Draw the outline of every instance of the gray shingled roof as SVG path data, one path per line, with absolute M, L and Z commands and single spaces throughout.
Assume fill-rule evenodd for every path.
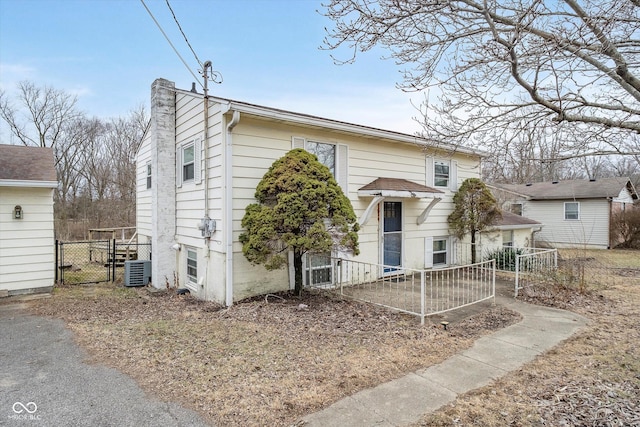
M 622 189 L 626 187 L 630 190 L 634 199 L 637 199 L 637 194 L 629 179 L 625 177 L 615 177 L 613 178 L 605 178 L 594 180 L 573 180 L 514 185 L 515 184 L 492 184 L 493 187 L 506 190 L 529 197 L 532 200 L 571 199 L 579 199 L 602 198 L 617 197 Z
M 444 193 L 437 189 L 425 186 L 405 179 L 387 178 L 377 178 L 377 179 L 359 189 L 363 191 L 388 190 L 395 191 L 403 191 L 421 193 Z
M 37 181 L 57 181 L 54 157 L 52 148 L 32 147 L 13 145 L 4 145 L 0 144 L 0 180 Z
M 496 220 L 493 225 L 500 227 L 511 226 L 530 226 L 541 225 L 541 223 L 537 221 L 506 211 L 502 211 L 502 218 Z

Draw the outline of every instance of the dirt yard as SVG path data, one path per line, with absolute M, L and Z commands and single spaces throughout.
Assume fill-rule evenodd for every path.
M 31 303 L 35 313 L 63 318 L 91 357 L 91 361 L 114 367 L 135 378 L 144 390 L 165 400 L 181 403 L 221 426 L 290 426 L 305 414 L 319 410 L 348 395 L 439 362 L 472 345 L 476 338 L 519 321 L 519 316 L 498 306 L 451 325 L 446 332 L 438 323 L 421 326 L 418 319 L 321 293 L 308 293 L 301 299 L 284 294 L 247 300 L 228 309 L 172 293 L 153 295 L 143 289 L 131 289 L 109 285 L 58 287 L 52 298 Z M 636 266 L 631 259 L 591 263 L 589 268 L 580 270 L 587 286 L 564 285 L 556 289 L 530 289 L 527 295 L 532 302 L 550 304 L 573 310 L 593 319 L 589 326 L 578 335 L 521 369 L 482 389 L 467 394 L 415 425 L 461 426 L 480 425 L 592 425 L 591 420 L 601 420 L 595 425 L 633 425 L 640 420 L 638 401 L 640 394 L 640 255 Z

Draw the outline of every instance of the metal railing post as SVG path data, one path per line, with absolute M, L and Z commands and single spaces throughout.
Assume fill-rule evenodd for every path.
M 424 325 L 425 317 L 425 301 L 426 297 L 425 280 L 425 271 L 421 270 L 420 274 L 421 286 L 421 325 Z
M 514 297 L 518 297 L 519 281 L 519 277 L 520 263 L 521 257 L 520 255 L 516 253 L 516 257 L 515 274 L 515 293 Z

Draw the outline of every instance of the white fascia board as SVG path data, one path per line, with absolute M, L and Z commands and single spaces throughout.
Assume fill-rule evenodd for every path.
M 256 105 L 244 103 L 223 98 L 209 97 L 210 101 L 219 103 L 223 105 L 223 114 L 229 110 L 233 110 L 250 115 L 281 121 L 285 121 L 302 125 L 327 128 L 338 131 L 378 138 L 389 139 L 397 142 L 415 144 L 427 147 L 431 146 L 427 141 L 417 136 L 355 124 L 298 113 Z M 445 151 L 454 152 L 483 158 L 489 155 L 485 152 L 469 148 L 450 145 L 440 145 L 437 147 Z M 191 94 L 195 96 L 200 94 L 194 94 L 188 91 L 176 90 L 182 93 Z
M 58 188 L 58 181 L 38 181 L 24 180 L 20 180 L 0 179 L 0 187 L 19 187 L 42 188 Z
M 437 198 L 442 196 L 442 193 L 437 193 L 413 191 L 386 190 L 359 190 L 357 194 L 360 197 L 373 197 L 377 196 L 399 198 Z
M 494 229 L 502 231 L 516 230 L 521 229 L 537 229 L 538 232 L 541 228 L 542 230 L 543 225 L 537 224 L 523 224 L 519 225 L 513 225 L 495 226 L 495 228 Z

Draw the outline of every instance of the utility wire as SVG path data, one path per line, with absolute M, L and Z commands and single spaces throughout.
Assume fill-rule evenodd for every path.
M 194 56 L 198 64 L 202 67 L 204 67 L 202 62 L 199 59 L 196 53 L 192 47 L 178 20 L 170 4 L 169 0 L 166 0 L 166 3 L 172 15 L 174 20 L 178 27 L 184 39 Z
M 200 78 L 198 78 L 177 50 L 167 35 L 146 4 L 144 0 L 140 0 L 142 4 L 145 8 L 150 16 L 166 39 L 176 54 L 194 78 L 196 82 L 198 82 L 200 86 L 204 89 L 203 83 L 200 83 Z

